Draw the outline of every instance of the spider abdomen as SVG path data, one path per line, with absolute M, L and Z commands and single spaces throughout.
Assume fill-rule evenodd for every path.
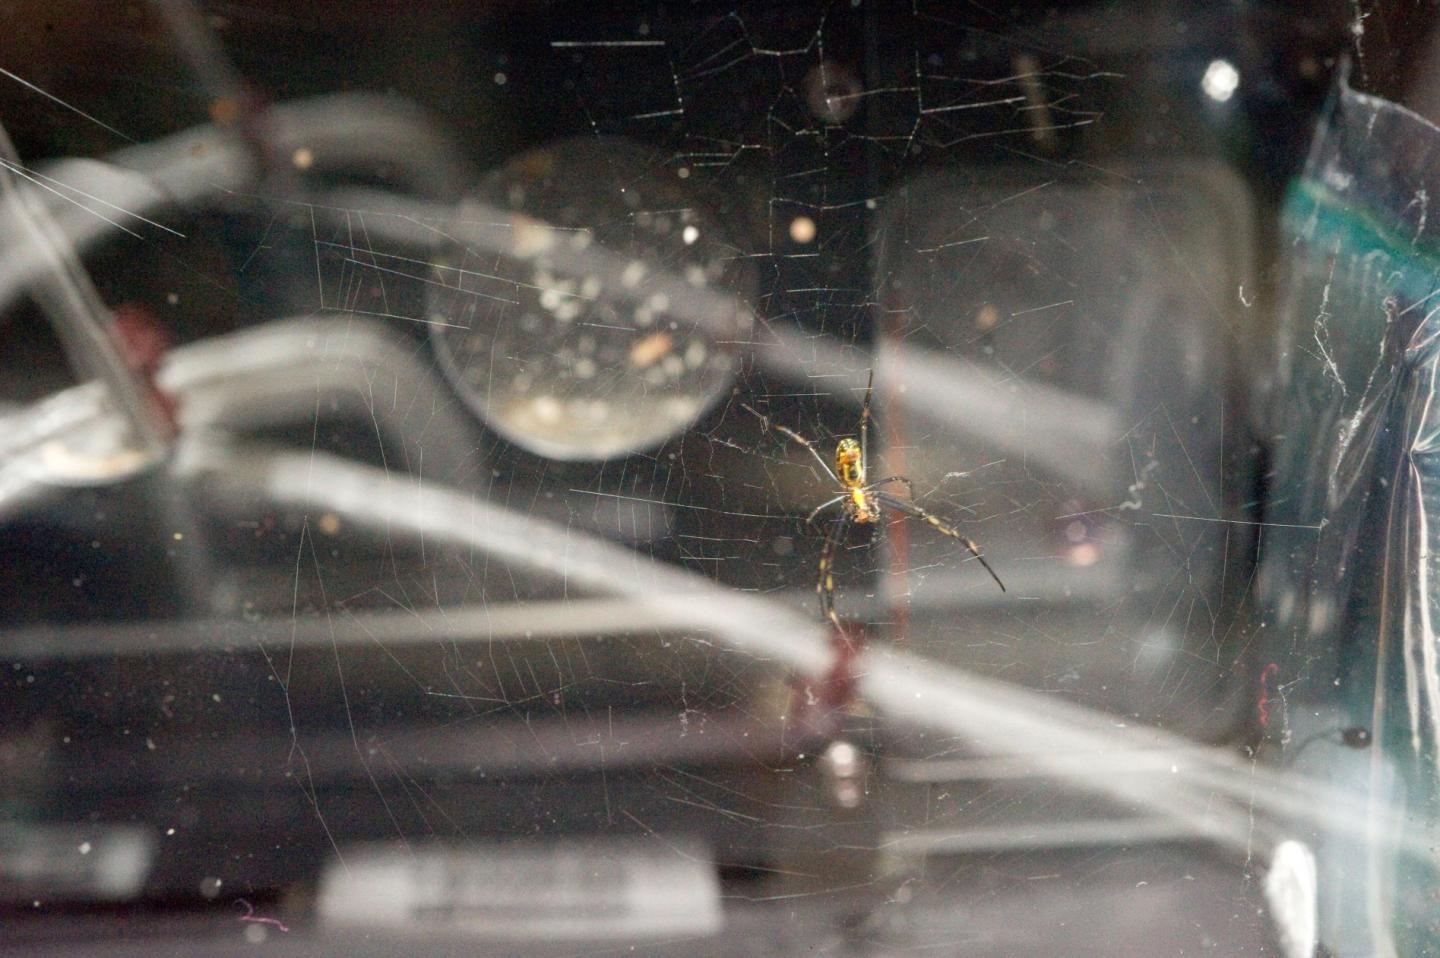
M 861 445 L 852 438 L 844 438 L 838 443 L 835 456 L 837 477 L 847 489 L 855 490 L 865 484 L 865 467 Z

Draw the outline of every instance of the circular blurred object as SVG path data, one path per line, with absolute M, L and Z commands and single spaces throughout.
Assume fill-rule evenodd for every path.
M 434 345 L 445 372 L 471 408 L 496 432 L 527 451 L 555 460 L 596 461 L 649 449 L 683 432 L 727 390 L 733 381 L 754 321 L 755 275 L 714 219 L 670 174 L 660 156 L 619 138 L 589 137 L 564 141 L 520 155 L 490 177 L 477 194 L 463 204 L 448 231 L 451 244 L 438 262 L 428 305 Z
M 801 215 L 794 218 L 789 224 L 789 234 L 793 242 L 802 245 L 808 244 L 815 239 L 817 232 L 817 226 L 812 218 Z

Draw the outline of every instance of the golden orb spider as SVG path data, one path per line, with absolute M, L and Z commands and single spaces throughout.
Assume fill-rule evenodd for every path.
M 741 406 L 759 418 L 767 429 L 772 428 L 807 449 L 839 488 L 838 494 L 817 506 L 806 519 L 811 524 L 821 512 L 835 505 L 841 506 L 841 514 L 831 525 L 826 537 L 819 564 L 819 579 L 816 588 L 823 614 L 837 630 L 844 631 L 835 610 L 833 567 L 835 555 L 850 524 L 870 524 L 879 522 L 882 508 L 888 508 L 925 522 L 944 535 L 959 540 L 987 571 L 1003 592 L 1007 588 L 985 559 L 974 542 L 940 519 L 916 505 L 881 491 L 881 487 L 898 482 L 905 484 L 913 497 L 913 486 L 908 477 L 897 475 L 867 483 L 868 449 L 868 430 L 873 380 L 873 368 L 868 381 L 858 429 L 860 440 L 845 436 L 837 443 L 834 469 L 824 459 L 811 441 L 785 426 L 771 423 L 770 419 L 749 406 Z

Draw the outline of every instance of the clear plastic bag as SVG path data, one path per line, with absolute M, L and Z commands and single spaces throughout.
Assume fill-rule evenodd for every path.
M 1283 707 L 1267 725 L 1288 767 L 1367 797 L 1373 825 L 1362 839 L 1331 834 L 1319 837 L 1320 940 L 1339 953 L 1408 953 L 1434 940 L 1440 902 L 1434 894 L 1434 858 L 1400 851 L 1399 831 L 1434 829 L 1440 766 L 1440 670 L 1433 621 L 1440 599 L 1432 585 L 1440 498 L 1436 381 L 1440 363 L 1440 206 L 1440 129 L 1399 105 L 1357 92 L 1342 80 L 1314 141 L 1304 174 L 1291 188 L 1282 216 L 1283 270 L 1270 422 L 1265 425 L 1271 455 L 1257 591 L 1257 636 L 1271 690 L 1284 690 Z

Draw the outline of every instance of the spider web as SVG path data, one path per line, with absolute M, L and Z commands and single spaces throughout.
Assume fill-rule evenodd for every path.
M 842 937 L 903 947 L 998 942 L 1021 907 L 1104 942 L 1112 934 L 1190 942 L 1197 929 L 1119 914 L 1183 906 L 1204 917 L 1201 939 L 1257 940 L 1250 865 L 1194 853 L 1207 843 L 1250 852 L 1255 765 L 1224 759 L 1227 776 L 1187 793 L 1164 779 L 1268 723 L 1286 687 L 1257 655 L 1246 617 L 1266 525 L 1248 455 L 1254 427 L 1243 389 L 1260 211 L 1248 184 L 1210 143 L 1235 118 L 1202 81 L 1224 60 L 1223 17 L 1195 17 L 1203 57 L 1152 76 L 1171 51 L 1126 45 L 1136 14 L 1030 17 L 921 1 L 907 7 L 855 3 L 498 14 L 446 31 L 400 16 L 435 52 L 412 59 L 369 31 L 287 55 L 275 39 L 340 25 L 240 6 L 207 18 L 239 74 L 280 101 L 259 110 L 203 75 L 204 98 L 150 61 L 128 79 L 163 76 L 161 100 L 202 122 L 197 98 L 239 137 L 206 134 L 189 146 L 193 163 L 214 149 L 258 167 L 197 188 L 206 202 L 151 218 L 104 206 L 75 182 L 11 164 L 63 211 L 111 218 L 129 234 L 98 252 L 101 292 L 179 342 L 158 383 L 179 396 L 186 500 L 174 561 L 207 557 L 180 621 L 205 620 L 214 637 L 182 665 L 152 662 L 122 715 L 159 756 L 147 769 L 182 833 L 237 795 L 275 812 L 264 832 L 216 831 L 165 880 L 228 901 L 243 893 L 247 936 L 295 927 L 260 917 L 298 855 L 312 874 L 364 875 L 379 847 L 419 862 L 433 849 L 560 846 L 577 836 L 714 864 L 727 908 L 839 911 Z M 1002 594 L 960 543 L 896 512 L 845 531 L 833 571 L 844 640 L 825 625 L 815 590 L 827 517 L 804 518 L 843 489 L 780 426 L 812 441 L 824 460 L 856 427 L 870 375 L 875 381 L 867 471 L 977 543 L 1009 589 Z M 6 72 L 84 138 L 165 141 L 185 124 Z M 940 689 L 935 706 L 867 700 L 892 666 Z M 495 887 L 441 903 L 473 925 Z M 1111 729 L 1173 730 L 1177 738 L 1109 740 Z M 211 775 L 176 772 L 200 739 Z M 114 263 L 155 263 L 146 283 Z M 953 703 L 971 687 L 976 715 Z

